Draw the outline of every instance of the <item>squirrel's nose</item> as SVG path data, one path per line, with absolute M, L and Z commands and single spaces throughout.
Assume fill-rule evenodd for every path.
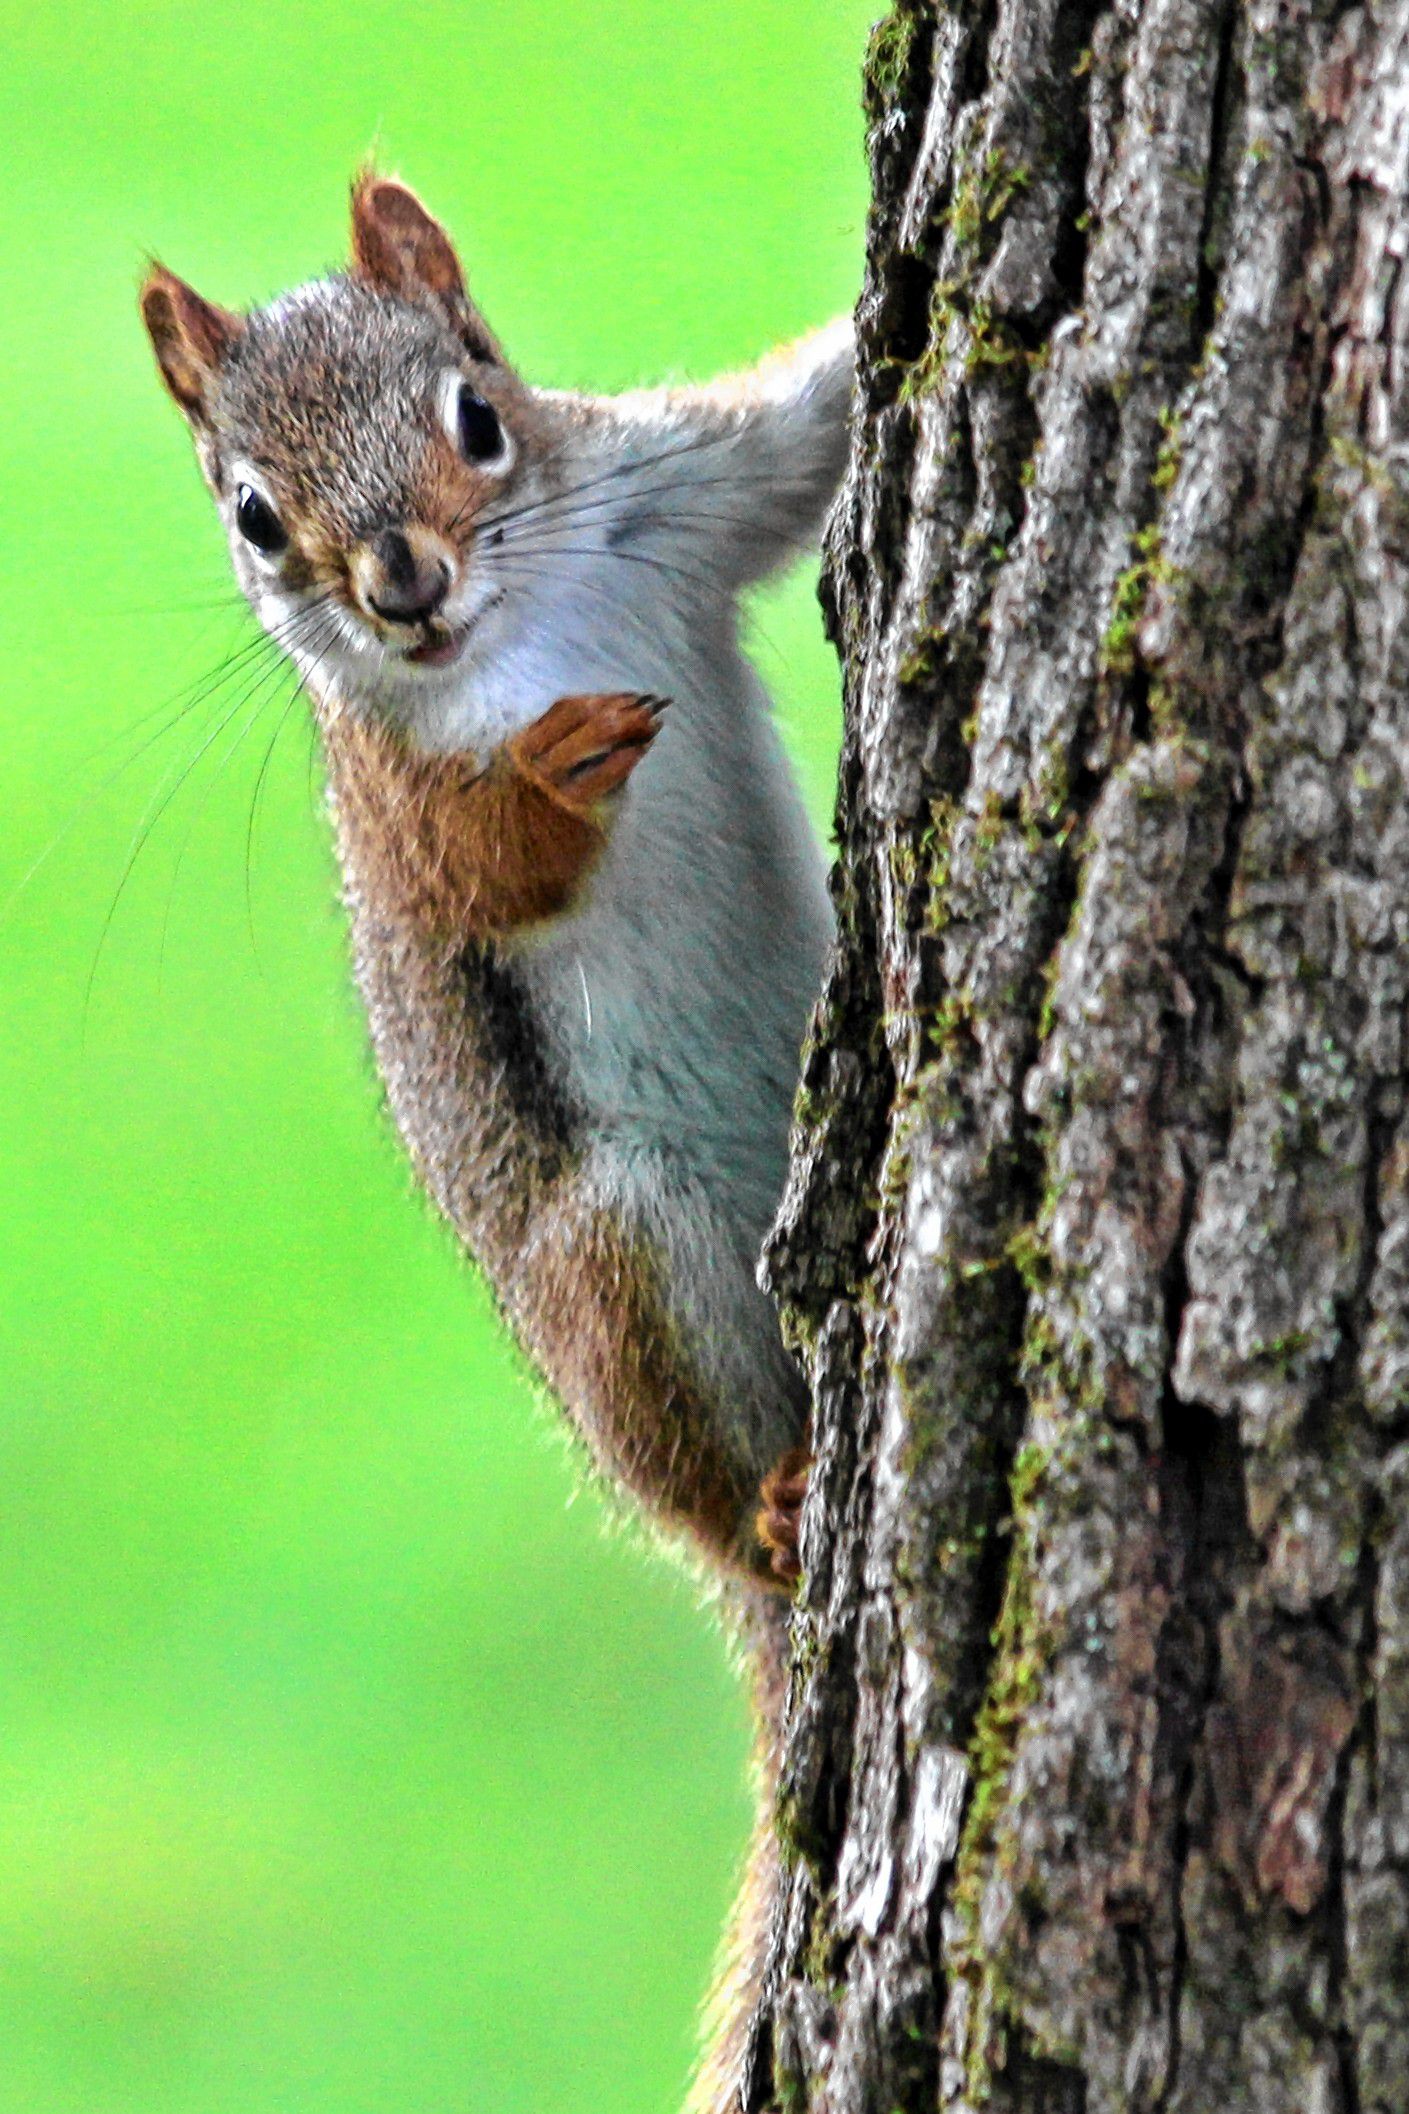
M 415 624 L 435 614 L 445 600 L 454 575 L 454 561 L 448 547 L 431 531 L 415 525 L 407 529 L 387 528 L 374 533 L 357 551 L 352 567 L 355 586 L 364 606 L 388 622 Z

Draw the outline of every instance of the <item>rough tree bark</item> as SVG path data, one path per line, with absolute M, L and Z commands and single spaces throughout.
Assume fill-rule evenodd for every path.
M 1323 0 L 906 0 L 878 31 L 868 65 L 875 198 L 861 316 L 864 402 L 824 591 L 848 676 L 838 886 L 842 941 L 806 1064 L 792 1180 L 768 1266 L 815 1386 L 817 1448 L 779 1813 L 788 1862 L 754 2039 L 749 2107 L 851 2114 L 990 2107 L 1011 2114 L 1384 2114 L 1409 2107 L 1409 756 L 1409 0 L 1349 8 Z

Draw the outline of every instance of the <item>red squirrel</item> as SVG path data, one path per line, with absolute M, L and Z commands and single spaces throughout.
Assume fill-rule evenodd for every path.
M 141 289 L 141 309 L 165 384 L 186 418 L 252 611 L 297 666 L 321 734 L 358 982 L 390 1106 L 422 1180 L 489 1279 L 504 1315 L 606 1476 L 712 1567 L 755 1655 L 765 1779 L 781 1694 L 787 1602 L 806 1467 L 807 1396 L 754 1272 L 781 1191 L 799 1049 L 832 930 L 822 861 L 738 632 L 737 593 L 815 541 L 843 467 L 854 358 L 849 327 L 832 326 L 738 378 L 604 398 L 535 389 L 517 375 L 470 297 L 451 238 L 405 185 L 364 173 L 353 186 L 351 265 L 244 316 L 213 305 L 158 264 Z M 733 2015 L 705 2068 L 696 2103 L 717 2110 L 737 2105 L 744 2013 L 770 1880 L 764 1826 L 738 1933 Z

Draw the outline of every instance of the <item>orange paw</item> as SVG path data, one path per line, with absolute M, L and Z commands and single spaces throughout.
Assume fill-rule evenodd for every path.
M 510 741 L 511 750 L 522 768 L 548 786 L 559 800 L 577 810 L 588 811 L 623 784 L 653 741 L 668 701 L 650 694 L 616 693 L 565 697 Z
M 813 1458 L 808 1447 L 797 1447 L 784 1454 L 763 1480 L 760 1490 L 761 1505 L 756 1518 L 755 1529 L 759 1542 L 768 1555 L 772 1573 L 785 1584 L 794 1585 L 802 1575 L 799 1548 L 800 1520 Z

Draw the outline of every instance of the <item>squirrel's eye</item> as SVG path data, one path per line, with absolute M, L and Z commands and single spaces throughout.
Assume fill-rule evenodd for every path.
M 489 403 L 466 385 L 462 384 L 458 392 L 456 407 L 456 434 L 461 451 L 468 461 L 488 462 L 500 455 L 504 447 L 504 433 L 497 414 Z
M 286 549 L 289 538 L 277 515 L 265 499 L 249 484 L 241 484 L 238 489 L 235 514 L 238 527 L 247 541 L 266 555 L 274 555 Z

